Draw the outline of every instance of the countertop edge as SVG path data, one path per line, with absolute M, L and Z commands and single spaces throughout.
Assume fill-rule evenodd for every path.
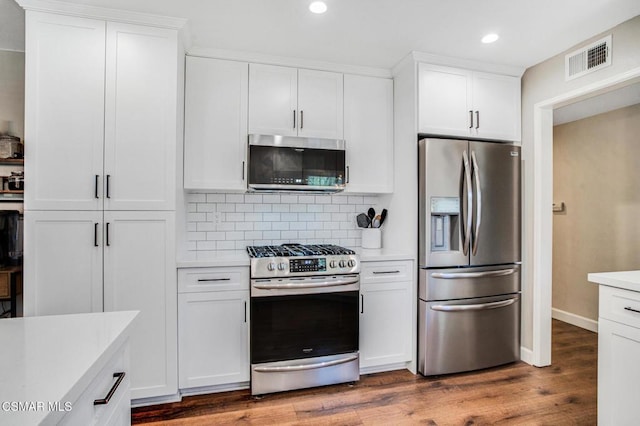
M 587 276 L 588 281 L 597 284 L 633 291 L 640 292 L 640 270 L 636 270 L 632 271 L 607 272 L 597 273 L 589 273 Z

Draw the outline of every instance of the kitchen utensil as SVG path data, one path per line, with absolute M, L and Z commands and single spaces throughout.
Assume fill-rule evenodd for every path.
M 381 223 L 381 215 L 376 215 L 374 219 L 372 221 L 371 227 L 374 228 L 379 228 Z
M 362 213 L 356 216 L 356 218 L 358 226 L 362 228 L 366 228 L 370 226 L 371 221 L 368 215 Z
M 368 209 L 367 216 L 368 214 L 370 224 L 371 224 L 376 215 L 375 209 L 371 207 L 371 208 Z
M 387 216 L 387 209 L 383 209 L 380 216 L 380 225 L 379 223 L 380 227 L 384 222 Z

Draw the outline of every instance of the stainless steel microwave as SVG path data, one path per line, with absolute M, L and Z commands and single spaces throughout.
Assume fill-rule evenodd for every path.
M 301 191 L 325 193 L 333 193 L 343 191 L 346 183 L 345 166 L 345 140 L 340 140 L 251 134 L 248 141 L 248 190 L 269 192 L 280 191 Z

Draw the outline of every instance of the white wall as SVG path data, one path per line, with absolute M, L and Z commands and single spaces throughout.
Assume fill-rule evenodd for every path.
M 23 52 L 10 51 L 0 50 L 0 134 L 9 134 L 23 138 L 24 132 L 24 70 L 25 56 Z
M 534 104 L 544 101 L 635 68 L 640 67 L 640 15 L 616 27 L 564 52 L 528 69 L 522 77 L 522 141 L 524 198 L 523 222 L 524 226 L 523 233 L 524 238 L 523 255 L 522 345 L 531 350 L 533 342 L 533 274 L 532 266 L 534 262 L 533 253 L 533 222 L 534 208 L 533 203 L 534 195 L 533 176 Z M 577 79 L 565 82 L 564 73 L 564 55 L 578 48 L 609 34 L 613 35 L 612 62 L 611 66 Z

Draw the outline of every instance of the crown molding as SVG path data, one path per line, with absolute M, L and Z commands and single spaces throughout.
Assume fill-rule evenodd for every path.
M 203 57 L 238 61 L 256 63 L 285 66 L 343 73 L 388 78 L 392 77 L 390 70 L 383 68 L 379 68 L 335 63 L 297 58 L 270 55 L 252 52 L 230 50 L 198 47 L 193 47 L 187 51 L 187 56 Z
M 93 18 L 132 24 L 137 24 L 177 30 L 183 30 L 188 25 L 188 20 L 184 18 L 179 18 L 148 14 L 138 12 L 121 10 L 90 6 L 54 0 L 15 0 L 24 10 L 33 11 L 55 13 L 88 18 Z
M 413 51 L 408 55 L 416 62 L 460 68 L 476 71 L 519 77 L 523 75 L 525 68 L 521 67 L 499 64 L 488 63 L 484 62 L 460 58 L 450 57 L 421 52 Z M 401 65 L 407 58 L 405 57 L 397 66 Z

